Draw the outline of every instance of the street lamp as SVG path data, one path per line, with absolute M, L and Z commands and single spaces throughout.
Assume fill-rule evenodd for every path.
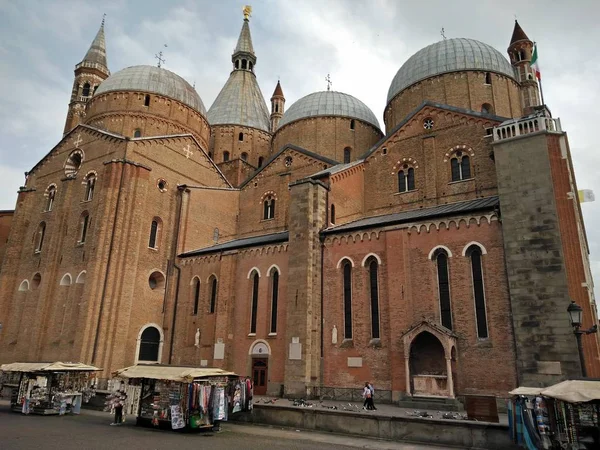
M 572 300 L 567 309 L 573 330 L 576 337 L 582 373 L 582 377 L 587 377 L 587 372 L 586 368 L 581 336 L 584 334 L 589 334 L 596 333 L 598 328 L 597 324 L 586 330 L 580 330 L 581 324 L 582 324 L 583 308 L 573 301 Z

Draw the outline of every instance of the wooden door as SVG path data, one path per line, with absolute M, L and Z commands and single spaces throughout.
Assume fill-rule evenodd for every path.
M 266 395 L 267 389 L 267 374 L 268 364 L 266 359 L 253 359 L 252 366 L 254 393 L 256 395 Z

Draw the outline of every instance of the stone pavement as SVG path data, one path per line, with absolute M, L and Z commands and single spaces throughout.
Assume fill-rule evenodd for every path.
M 452 412 L 432 410 L 418 410 L 399 407 L 393 404 L 375 404 L 377 410 L 373 411 L 364 411 L 362 402 L 353 402 L 337 400 L 306 400 L 306 405 L 295 405 L 293 400 L 282 398 L 263 396 L 255 396 L 255 403 L 266 406 L 280 406 L 302 408 L 331 409 L 335 406 L 338 411 L 359 412 L 388 417 L 419 417 L 418 413 L 423 413 L 428 415 L 424 417 L 435 419 L 456 419 L 461 420 L 466 417 L 466 412 Z M 499 423 L 503 425 L 508 425 L 508 416 L 505 414 L 499 414 Z
M 116 448 L 148 450 L 171 448 L 179 450 L 196 450 L 205 446 L 215 450 L 237 449 L 245 450 L 349 450 L 356 448 L 379 450 L 443 450 L 448 448 L 368 439 L 324 433 L 290 430 L 259 426 L 253 426 L 224 423 L 220 433 L 181 433 L 136 427 L 132 418 L 119 427 L 109 426 L 112 416 L 99 411 L 83 410 L 80 416 L 26 416 L 11 412 L 7 401 L 0 399 L 0 449 L 5 450 L 32 450 L 36 449 L 53 450 L 101 450 Z

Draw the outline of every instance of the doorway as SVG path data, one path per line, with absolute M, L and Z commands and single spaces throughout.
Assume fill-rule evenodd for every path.
M 254 358 L 252 361 L 252 376 L 254 388 L 254 395 L 266 395 L 267 389 L 267 380 L 268 360 L 260 358 Z

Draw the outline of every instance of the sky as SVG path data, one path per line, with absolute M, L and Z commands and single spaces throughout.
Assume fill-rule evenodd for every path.
M 280 78 L 288 107 L 296 100 L 310 93 L 326 89 L 325 77 L 330 73 L 333 89 L 353 95 L 368 105 L 383 125 L 383 111 L 389 86 L 396 72 L 409 57 L 420 49 L 441 39 L 442 27 L 447 38 L 462 37 L 480 40 L 506 54 L 516 17 L 529 37 L 537 42 L 545 101 L 568 134 L 579 189 L 593 189 L 598 197 L 598 202 L 582 204 L 596 284 L 596 296 L 600 295 L 600 154 L 594 143 L 596 127 L 600 122 L 600 60 L 598 51 L 600 4 L 597 0 L 534 0 L 520 1 L 464 0 L 419 2 L 399 0 L 256 0 L 252 5 L 251 30 L 257 61 L 255 71 L 264 96 L 268 100 Z M 61 138 L 73 81 L 73 67 L 83 58 L 98 29 L 104 13 L 108 63 L 112 73 L 129 66 L 156 63 L 155 54 L 164 50 L 165 67 L 193 83 L 208 109 L 229 76 L 232 54 L 242 23 L 244 2 L 225 0 L 105 0 L 101 2 L 85 0 L 0 0 L 0 178 L 5 181 L 0 197 L 0 209 L 14 209 L 17 188 L 24 182 L 24 172 L 32 168 Z

